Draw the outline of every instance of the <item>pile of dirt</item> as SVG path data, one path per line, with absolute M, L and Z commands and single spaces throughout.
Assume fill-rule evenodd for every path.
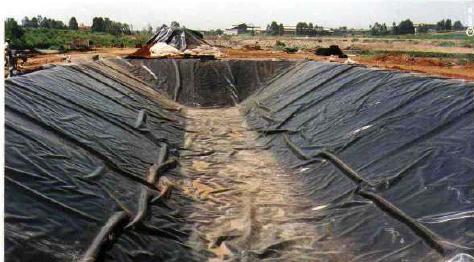
M 386 62 L 402 64 L 409 65 L 429 66 L 433 66 L 442 67 L 449 66 L 449 63 L 440 59 L 432 58 L 418 58 L 407 55 L 399 55 L 396 54 L 392 55 L 384 55 L 376 56 L 374 60 L 380 62 Z
M 321 56 L 337 56 L 340 58 L 347 58 L 347 55 L 342 52 L 338 45 L 332 45 L 328 48 L 320 48 L 316 49 L 315 54 Z

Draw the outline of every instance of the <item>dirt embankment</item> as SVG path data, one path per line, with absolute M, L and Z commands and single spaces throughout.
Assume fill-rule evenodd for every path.
M 370 66 L 414 72 L 451 78 L 458 78 L 468 80 L 474 80 L 474 63 L 467 63 L 462 65 L 456 64 L 456 62 L 450 59 L 428 58 L 411 57 L 402 55 L 383 55 L 381 56 L 370 56 L 366 57 L 362 56 L 357 58 L 357 62 Z
M 98 56 L 106 58 L 114 57 L 118 56 L 123 57 L 128 55 L 136 51 L 136 48 L 98 48 L 93 50 L 87 51 L 71 51 L 66 53 L 56 54 L 33 54 L 29 56 L 26 62 L 18 65 L 21 72 L 29 72 L 39 70 L 43 65 L 50 64 L 58 64 L 67 63 L 68 61 L 72 62 L 89 61 Z
M 357 63 L 373 67 L 423 73 L 431 75 L 469 80 L 474 80 L 474 63 L 459 63 L 459 59 L 416 57 L 398 54 L 389 54 L 387 55 L 360 55 L 350 56 L 350 59 Z M 283 51 L 278 51 L 268 47 L 259 45 L 256 48 L 255 43 L 243 45 L 237 41 L 234 48 L 220 47 L 223 54 L 223 59 L 288 59 L 292 60 L 305 59 L 320 61 L 344 62 L 347 60 L 338 58 L 317 56 L 311 50 L 303 49 L 295 53 L 287 53 Z M 123 57 L 135 52 L 136 48 L 101 48 L 92 51 L 84 52 L 71 52 L 64 54 L 38 54 L 30 57 L 26 63 L 21 66 L 22 70 L 26 72 L 37 70 L 44 64 L 56 64 L 65 63 L 68 59 L 72 62 L 76 62 L 93 59 L 97 55 L 105 58 L 118 56 Z
M 474 80 L 474 62 L 472 58 L 474 51 L 471 47 L 467 46 L 459 39 L 382 39 L 349 37 L 345 38 L 324 37 L 316 38 L 294 37 L 262 37 L 237 37 L 227 38 L 215 38 L 206 40 L 224 49 L 224 56 L 230 58 L 267 59 L 295 59 L 328 60 L 338 62 L 345 62 L 345 59 L 323 57 L 314 55 L 313 51 L 318 47 L 327 47 L 335 44 L 342 48 L 345 53 L 349 54 L 349 58 L 357 63 L 373 67 L 378 67 L 386 69 L 392 69 L 409 71 L 444 77 Z M 297 47 L 301 50 L 293 54 L 272 50 L 276 45 L 277 41 L 287 46 Z

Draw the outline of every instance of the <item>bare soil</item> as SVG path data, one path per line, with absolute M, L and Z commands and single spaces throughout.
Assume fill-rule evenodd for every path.
M 98 56 L 106 58 L 115 57 L 117 56 L 122 57 L 126 56 L 132 53 L 138 49 L 134 48 L 98 48 L 93 50 L 87 51 L 71 51 L 66 53 L 60 54 L 34 54 L 33 56 L 29 57 L 26 63 L 20 65 L 20 71 L 25 72 L 29 72 L 41 69 L 42 66 L 46 64 L 60 64 L 65 63 L 69 56 L 71 63 L 75 63 L 83 61 L 88 61 L 92 60 L 94 56 Z
M 267 37 L 261 36 L 249 37 L 233 36 L 230 38 L 225 38 L 213 37 L 206 40 L 211 44 L 226 48 L 232 48 L 248 46 L 260 46 L 260 48 L 267 50 L 273 48 L 278 40 L 288 46 L 298 47 L 305 50 L 312 50 L 319 47 L 327 47 L 331 45 L 338 45 L 341 49 L 348 50 L 370 50 L 375 51 L 379 50 L 390 51 L 425 51 L 444 53 L 457 53 L 474 54 L 474 49 L 471 47 L 464 47 L 462 41 L 457 39 L 411 39 L 361 38 L 355 37 L 351 38 L 333 37 Z M 452 43 L 452 46 L 439 46 L 442 43 Z
M 460 64 L 454 59 L 411 57 L 400 55 L 366 56 L 358 55 L 349 57 L 357 63 L 372 67 L 376 67 L 393 70 L 401 70 L 422 73 L 437 76 L 470 80 L 474 80 L 474 63 Z M 331 57 L 316 56 L 311 50 L 301 50 L 295 53 L 289 53 L 273 50 L 269 47 L 253 42 L 247 44 L 235 43 L 237 47 L 232 48 L 222 47 L 223 59 L 287 59 L 291 60 L 304 59 L 319 61 L 328 61 L 344 63 L 347 59 L 342 59 Z M 70 58 L 71 62 L 87 61 L 98 55 L 105 58 L 118 56 L 124 57 L 138 50 L 134 48 L 100 48 L 95 50 L 86 52 L 69 52 L 65 54 L 41 54 L 30 57 L 26 63 L 21 66 L 22 72 L 30 72 L 40 69 L 43 64 L 58 64 L 65 63 L 68 55 Z M 453 47 L 442 47 L 442 52 L 474 52 L 473 49 Z M 393 48 L 382 46 L 376 47 L 376 49 L 388 48 L 388 50 L 399 50 L 405 48 L 401 43 L 399 47 Z M 425 50 L 433 51 L 425 48 L 432 48 L 439 49 L 438 47 L 421 45 L 417 47 Z
M 402 70 L 412 72 L 416 72 L 436 76 L 469 80 L 474 80 L 474 63 L 469 63 L 462 65 L 456 64 L 456 62 L 449 59 L 425 58 L 416 58 L 404 56 L 389 55 L 387 56 L 383 56 L 363 57 L 363 56 L 356 58 L 359 63 L 370 66 L 388 69 Z

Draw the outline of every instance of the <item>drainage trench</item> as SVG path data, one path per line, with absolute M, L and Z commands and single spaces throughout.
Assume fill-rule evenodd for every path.
M 329 241 L 318 243 L 318 239 L 322 237 L 312 222 L 316 219 L 313 203 L 302 195 L 299 190 L 302 186 L 295 176 L 294 170 L 286 169 L 279 165 L 271 150 L 263 148 L 258 141 L 259 134 L 248 127 L 239 104 L 274 77 L 284 73 L 301 62 L 275 61 L 209 61 L 203 62 L 196 60 L 162 60 L 158 62 L 151 60 L 130 61 L 145 69 L 141 77 L 155 79 L 156 88 L 167 93 L 168 97 L 184 105 L 182 112 L 186 119 L 186 127 L 185 140 L 180 159 L 180 172 L 186 178 L 176 184 L 181 185 L 181 190 L 196 201 L 193 205 L 194 212 L 186 219 L 194 222 L 188 244 L 197 252 L 214 260 L 254 261 L 264 259 L 279 259 L 287 261 L 299 261 L 310 260 L 316 255 L 322 258 L 333 260 L 348 259 L 349 255 L 344 255 Z M 146 73 L 153 72 L 152 76 Z

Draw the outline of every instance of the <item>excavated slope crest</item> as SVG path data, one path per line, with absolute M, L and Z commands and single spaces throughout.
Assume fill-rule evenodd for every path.
M 115 59 L 54 68 L 5 80 L 6 119 L 5 144 L 5 255 L 8 261 L 67 261 L 80 259 L 84 261 L 241 260 L 329 261 L 448 260 L 452 258 L 468 258 L 473 255 L 474 229 L 474 176 L 474 117 L 473 84 L 391 71 L 373 70 L 357 66 L 307 61 L 228 61 Z

